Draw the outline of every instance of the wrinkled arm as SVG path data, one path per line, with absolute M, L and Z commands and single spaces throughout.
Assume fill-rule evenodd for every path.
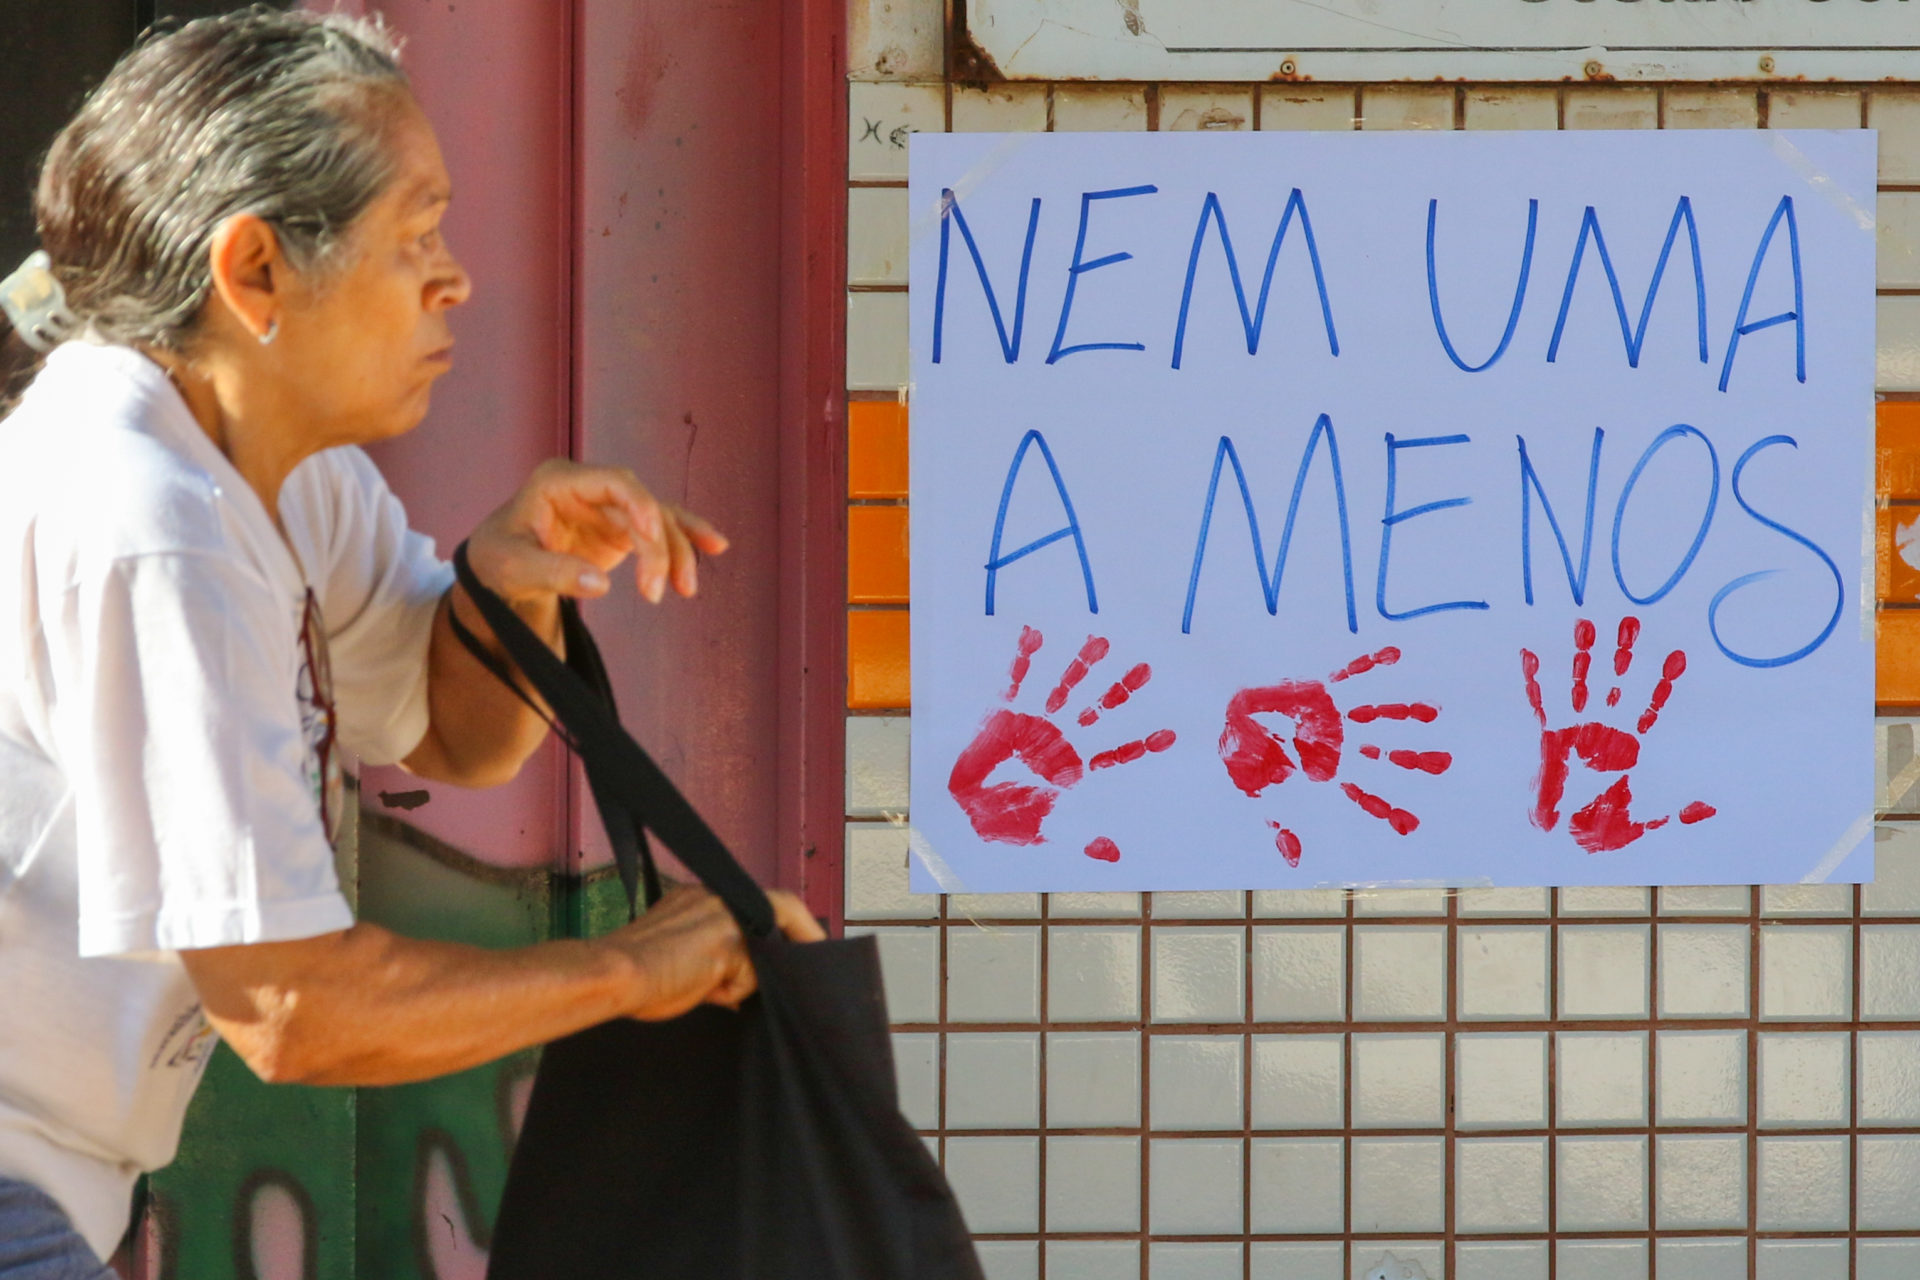
M 718 900 L 701 889 L 675 888 L 636 922 L 600 939 L 555 941 L 506 951 L 409 938 L 368 923 L 308 939 L 180 952 L 214 1028 L 263 1080 L 321 1085 L 386 1085 L 422 1080 L 466 1069 L 616 1017 L 669 1019 L 705 1001 L 734 1007 L 754 990 L 754 973 L 736 924 Z M 771 893 L 780 927 L 795 940 L 816 940 L 824 935 L 796 897 Z
M 547 724 L 507 688 L 462 645 L 453 630 L 449 615 L 455 608 L 467 629 L 512 669 L 512 665 L 463 587 L 457 584 L 442 599 L 434 617 L 428 653 L 429 726 L 421 742 L 402 762 L 409 771 L 422 777 L 472 788 L 490 787 L 512 779 L 548 733 Z M 562 653 L 557 596 L 549 596 L 545 608 L 522 603 L 515 606 L 522 619 L 558 653 Z

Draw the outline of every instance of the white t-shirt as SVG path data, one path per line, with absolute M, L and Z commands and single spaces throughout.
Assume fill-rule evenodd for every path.
M 202 431 L 161 369 L 132 349 L 75 342 L 58 347 L 16 411 L 0 423 L 0 1171 L 51 1193 L 102 1257 L 125 1232 L 134 1177 L 168 1163 L 214 1038 L 176 952 L 183 949 L 310 937 L 350 926 L 321 812 L 342 747 L 367 763 L 392 763 L 411 751 L 427 729 L 426 656 L 434 607 L 452 579 L 360 449 L 332 448 L 301 463 L 279 495 L 284 541 L 256 495 Z M 330 650 L 333 708 L 323 698 Z

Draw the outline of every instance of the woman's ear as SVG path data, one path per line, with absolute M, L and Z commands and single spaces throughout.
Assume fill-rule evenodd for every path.
M 258 340 L 267 341 L 276 328 L 288 301 L 289 270 L 274 229 L 257 215 L 241 213 L 229 218 L 216 230 L 209 247 L 211 279 L 214 295 L 239 327 Z

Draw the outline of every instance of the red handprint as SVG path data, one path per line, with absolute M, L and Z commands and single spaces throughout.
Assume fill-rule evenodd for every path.
M 1234 784 L 1249 796 L 1257 797 L 1268 787 L 1284 783 L 1296 768 L 1313 782 L 1334 781 L 1341 764 L 1344 745 L 1342 714 L 1327 686 L 1400 661 L 1402 654 L 1393 646 L 1357 658 L 1323 680 L 1283 681 L 1272 685 L 1242 689 L 1229 702 L 1219 748 L 1223 763 Z M 1419 817 L 1350 782 L 1343 782 L 1340 790 L 1366 813 L 1387 822 L 1396 833 L 1406 836 L 1419 826 Z M 1357 750 L 1365 759 L 1384 759 L 1397 767 L 1438 775 L 1450 769 L 1453 757 L 1446 751 L 1387 750 L 1365 743 Z M 1345 712 L 1345 718 L 1359 725 L 1384 720 L 1433 722 L 1440 709 L 1425 703 L 1358 704 Z M 1270 821 L 1277 849 L 1291 866 L 1298 866 L 1303 848 L 1297 835 L 1276 821 Z M 1283 740 L 1254 718 L 1263 714 L 1282 715 L 1294 721 L 1293 746 L 1299 762 L 1288 754 Z
M 1531 650 L 1520 650 L 1529 703 L 1541 727 L 1541 767 L 1535 781 L 1536 799 L 1530 820 L 1545 832 L 1555 830 L 1574 755 L 1595 772 L 1618 772 L 1622 775 L 1592 801 L 1569 816 L 1568 829 L 1577 844 L 1590 853 L 1617 850 L 1666 824 L 1672 815 L 1636 822 L 1628 811 L 1633 798 L 1627 771 L 1637 766 L 1642 738 L 1654 726 L 1686 668 L 1686 654 L 1678 649 L 1668 655 L 1649 701 L 1631 733 L 1595 720 L 1556 729 L 1549 727 L 1538 678 L 1540 660 Z M 1570 701 L 1575 714 L 1584 713 L 1589 699 L 1588 677 L 1596 631 L 1593 622 L 1582 618 L 1575 624 Z M 1619 621 L 1613 663 L 1615 677 L 1624 676 L 1630 668 L 1640 628 L 1639 619 L 1629 616 Z M 1715 815 L 1715 808 L 1697 800 L 1684 807 L 1677 816 L 1683 824 L 1697 823 Z M 1609 709 L 1619 704 L 1622 690 L 1614 684 L 1604 699 Z
M 1022 845 L 1045 843 L 1041 828 L 1061 792 L 1081 782 L 1087 772 L 1132 763 L 1147 754 L 1165 751 L 1175 743 L 1175 732 L 1166 728 L 1098 753 L 1085 761 L 1050 718 L 1064 707 L 1073 690 L 1110 651 L 1107 639 L 1090 635 L 1045 701 L 1045 717 L 1001 708 L 989 714 L 973 741 L 961 752 L 950 773 L 949 790 L 982 840 Z M 1091 727 L 1103 712 L 1122 705 L 1151 679 L 1151 667 L 1140 662 L 1076 717 L 1080 726 Z M 1003 699 L 1010 703 L 1017 698 L 1044 636 L 1032 627 L 1023 627 Z M 1006 781 L 988 785 L 987 778 L 1003 763 L 1016 759 L 1048 786 Z M 1088 857 L 1117 862 L 1121 852 L 1114 841 L 1102 835 L 1085 846 Z

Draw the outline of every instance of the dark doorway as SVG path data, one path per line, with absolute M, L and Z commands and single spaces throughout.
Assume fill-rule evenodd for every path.
M 0 275 L 4 275 L 37 246 L 31 215 L 31 191 L 42 158 L 55 133 L 143 30 L 161 19 L 184 20 L 244 7 L 233 0 L 0 0 L 0 137 Z

